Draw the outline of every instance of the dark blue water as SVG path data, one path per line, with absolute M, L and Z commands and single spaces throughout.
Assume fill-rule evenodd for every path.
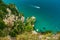
M 38 31 L 42 30 L 43 31 L 48 30 L 52 30 L 54 32 L 60 31 L 60 0 L 4 0 L 4 2 L 8 4 L 9 3 L 14 3 L 17 7 L 19 11 L 24 13 L 25 17 L 31 16 L 35 16 L 36 17 L 35 30 L 38 29 Z

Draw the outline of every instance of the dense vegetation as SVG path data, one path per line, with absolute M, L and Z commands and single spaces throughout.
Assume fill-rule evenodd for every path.
M 35 21 L 36 20 L 34 16 L 30 17 L 27 17 L 26 20 L 22 13 L 19 12 L 14 4 L 7 4 L 9 5 L 5 4 L 2 0 L 0 0 L 0 37 L 4 37 L 8 35 L 9 35 L 13 37 L 14 37 L 19 34 L 21 34 L 25 32 L 29 32 L 33 30 L 34 25 Z

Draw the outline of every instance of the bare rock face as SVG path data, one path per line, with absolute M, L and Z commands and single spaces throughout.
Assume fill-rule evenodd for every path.
M 32 34 L 37 34 L 37 32 L 36 31 L 32 31 Z
M 22 16 L 21 19 L 22 23 L 23 21 L 24 23 L 25 17 Z

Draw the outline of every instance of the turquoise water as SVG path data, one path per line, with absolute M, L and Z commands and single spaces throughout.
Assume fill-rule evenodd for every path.
M 25 17 L 31 16 L 35 16 L 36 17 L 35 30 L 38 29 L 39 33 L 41 31 L 52 30 L 54 32 L 60 31 L 60 1 L 58 0 L 3 0 L 4 2 L 8 4 L 9 3 L 14 3 L 17 7 L 19 11 L 24 13 Z

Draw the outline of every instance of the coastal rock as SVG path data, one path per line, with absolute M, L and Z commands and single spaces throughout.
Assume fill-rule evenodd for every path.
M 32 31 L 32 34 L 37 34 L 37 32 L 36 31 Z

